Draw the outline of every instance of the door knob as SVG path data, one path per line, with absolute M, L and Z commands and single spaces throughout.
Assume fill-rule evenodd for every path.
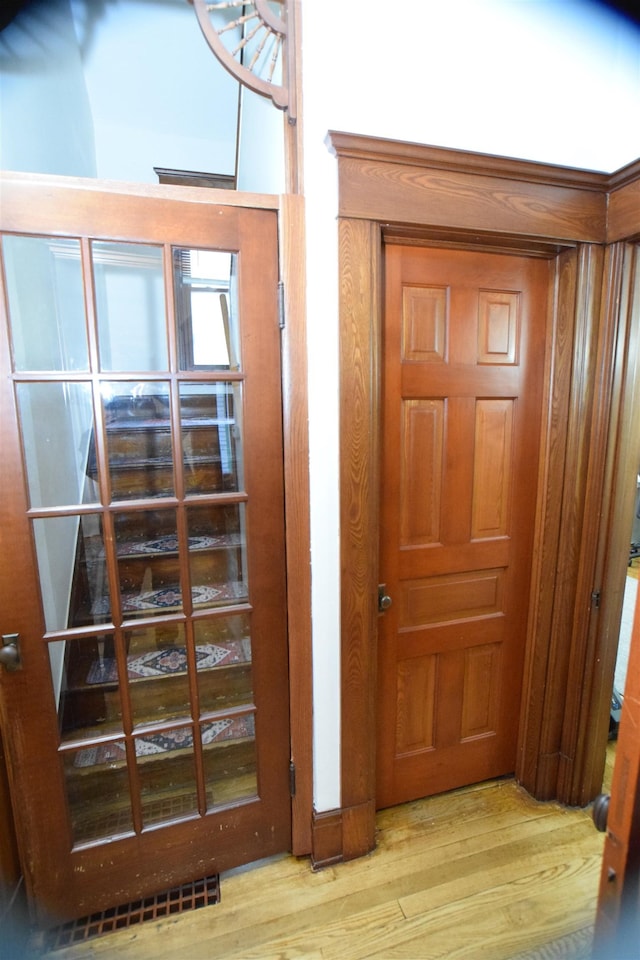
M 18 643 L 19 643 L 19 634 L 8 634 L 2 636 L 2 647 L 0 647 L 0 663 L 7 671 L 12 672 L 21 669 L 21 662 Z
M 609 795 L 600 794 L 594 801 L 592 811 L 592 818 L 598 832 L 606 832 L 610 797 Z
M 392 604 L 392 599 L 386 592 L 386 584 L 378 584 L 378 608 L 379 612 L 383 612 L 389 609 Z

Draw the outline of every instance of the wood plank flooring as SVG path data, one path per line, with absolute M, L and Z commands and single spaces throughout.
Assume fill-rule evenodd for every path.
M 537 803 L 511 780 L 496 780 L 379 812 L 376 851 L 364 858 L 313 872 L 308 861 L 286 856 L 222 875 L 220 904 L 164 920 L 145 924 L 49 954 L 50 960 L 284 960 L 512 960 L 544 960 L 563 957 L 578 960 L 589 957 L 604 837 L 594 829 L 589 810 L 564 808 L 554 803 Z M 610 781 L 611 761 L 604 784 Z

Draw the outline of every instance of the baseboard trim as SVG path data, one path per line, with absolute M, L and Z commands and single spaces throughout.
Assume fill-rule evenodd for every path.
M 314 811 L 312 823 L 312 864 L 314 869 L 321 869 L 332 864 L 357 858 L 371 852 L 375 847 L 375 806 L 372 800 L 355 806 L 319 813 Z

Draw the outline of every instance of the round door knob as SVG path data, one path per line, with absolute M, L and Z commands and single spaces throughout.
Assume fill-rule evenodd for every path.
M 384 611 L 388 610 L 392 604 L 392 598 L 386 594 L 379 597 L 379 610 Z
M 592 812 L 592 818 L 598 832 L 606 832 L 610 797 L 609 795 L 600 794 L 594 801 Z
M 3 644 L 0 648 L 0 665 L 4 666 L 9 671 L 14 671 L 20 669 L 20 656 L 16 640 L 6 640 L 3 636 Z

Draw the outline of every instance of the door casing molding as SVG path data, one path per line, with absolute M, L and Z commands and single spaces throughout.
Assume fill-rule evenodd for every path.
M 640 160 L 611 175 L 331 131 L 326 140 L 338 163 L 339 205 L 340 420 L 342 808 L 313 824 L 319 863 L 352 858 L 372 850 L 375 844 L 375 764 L 379 474 L 381 299 L 384 239 L 543 256 L 555 260 L 555 283 L 550 291 L 543 428 L 531 598 L 516 777 L 535 797 L 583 804 L 597 792 L 602 779 L 619 612 L 615 602 L 592 606 L 591 593 L 613 580 L 612 560 L 597 555 L 602 542 L 624 542 L 626 518 L 609 510 L 600 520 L 603 500 L 610 504 L 615 477 L 629 476 L 632 443 L 611 434 L 629 400 L 628 368 L 634 360 L 629 305 L 618 308 L 612 290 L 627 283 L 628 271 L 639 269 L 636 242 L 640 237 Z

